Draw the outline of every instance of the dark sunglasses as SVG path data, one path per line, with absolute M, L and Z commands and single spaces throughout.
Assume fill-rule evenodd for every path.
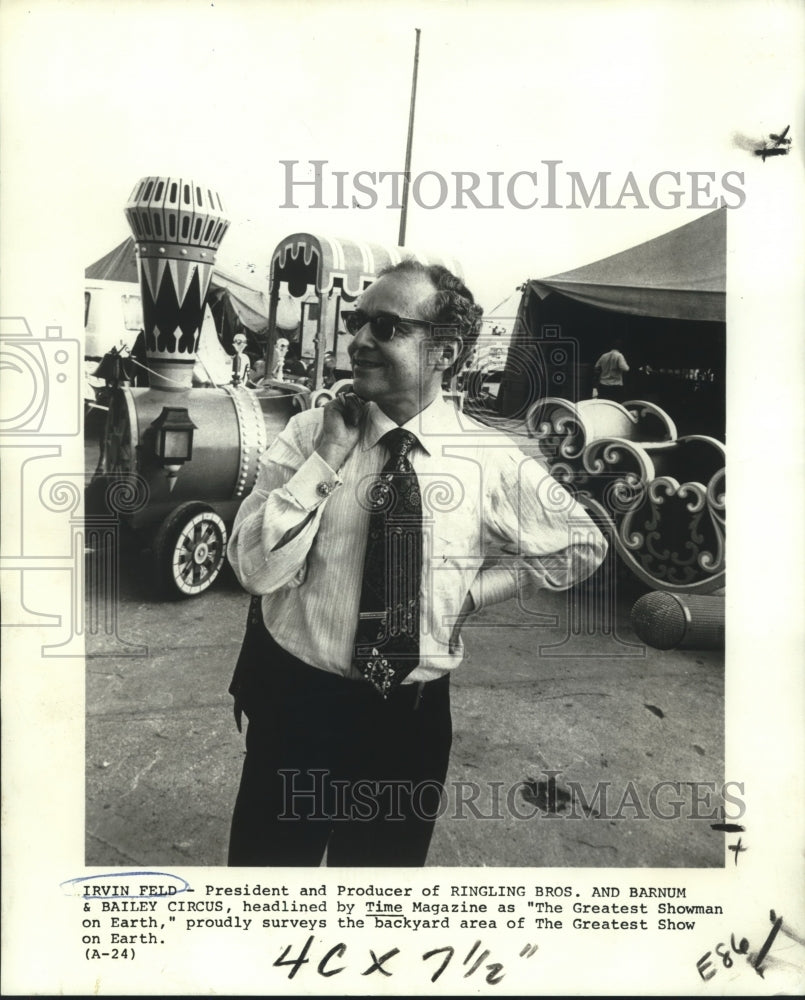
M 418 319 L 405 318 L 392 313 L 380 312 L 373 316 L 369 315 L 361 309 L 341 311 L 341 316 L 347 333 L 355 335 L 368 324 L 375 339 L 382 342 L 389 342 L 406 325 L 420 326 L 427 328 L 433 337 L 440 337 L 457 336 L 457 327 L 449 325 L 441 325 Z

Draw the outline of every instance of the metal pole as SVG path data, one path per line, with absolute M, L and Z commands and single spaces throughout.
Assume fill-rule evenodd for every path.
M 414 62 L 410 104 L 407 141 L 403 187 L 403 197 L 398 242 L 399 247 L 405 245 L 408 197 L 410 182 L 410 172 L 413 136 L 419 54 L 420 29 L 415 29 L 416 35 Z

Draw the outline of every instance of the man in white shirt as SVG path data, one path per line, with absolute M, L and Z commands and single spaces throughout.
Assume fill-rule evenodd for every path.
M 594 366 L 597 378 L 597 389 L 599 398 L 623 402 L 624 392 L 623 374 L 630 370 L 622 351 L 623 341 L 616 341 L 613 347 L 599 357 Z
M 294 417 L 262 457 L 256 487 L 238 511 L 228 555 L 244 588 L 259 596 L 230 691 L 249 719 L 246 760 L 233 819 L 229 858 L 231 865 L 319 865 L 326 847 L 328 865 L 424 865 L 446 775 L 451 741 L 449 677 L 462 661 L 461 625 L 468 614 L 529 589 L 564 589 L 590 575 L 605 557 L 605 541 L 584 510 L 538 465 L 503 435 L 468 420 L 441 397 L 444 374 L 459 367 L 477 340 L 482 312 L 462 282 L 444 268 L 405 261 L 382 274 L 361 297 L 348 321 L 354 392 Z M 367 606 L 367 585 L 384 559 L 385 610 Z M 399 518 L 384 538 L 377 527 L 379 487 Z M 509 555 L 488 559 L 504 545 Z

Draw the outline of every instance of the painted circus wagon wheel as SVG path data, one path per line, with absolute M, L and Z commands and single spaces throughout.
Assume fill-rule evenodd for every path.
M 205 591 L 214 583 L 224 565 L 227 542 L 227 531 L 223 520 L 205 503 L 194 501 L 179 505 L 163 522 L 156 535 L 154 546 L 156 566 L 160 583 L 167 596 L 178 598 L 195 596 Z

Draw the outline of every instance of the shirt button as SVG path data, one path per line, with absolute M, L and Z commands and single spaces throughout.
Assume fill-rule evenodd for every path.
M 333 492 L 334 486 L 333 484 L 328 482 L 322 481 L 317 485 L 316 490 L 319 495 L 326 498 Z

